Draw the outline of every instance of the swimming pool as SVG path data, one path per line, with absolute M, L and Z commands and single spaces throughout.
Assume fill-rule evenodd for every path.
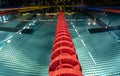
M 5 44 L 0 44 L 1 45 L 0 56 L 0 67 L 1 67 L 0 71 L 0 75 L 3 76 L 48 76 L 48 71 L 50 60 L 52 47 L 53 45 L 54 37 L 56 28 L 57 20 L 57 15 L 53 18 L 47 17 L 44 13 L 41 15 L 33 18 L 25 24 L 26 29 L 27 27 L 34 29 L 34 32 L 31 34 L 24 34 L 13 32 L 3 32 L 3 31 L 0 33 L 2 37 L 0 37 L 1 41 Z M 101 27 L 97 24 L 93 25 L 93 21 L 92 19 L 90 25 L 88 25 L 88 23 L 89 17 L 88 17 L 81 13 L 76 13 L 73 15 L 65 15 L 68 25 L 78 56 L 79 60 L 81 64 L 84 76 L 116 76 L 120 75 L 120 66 L 119 68 L 120 62 L 120 44 L 114 36 L 109 32 L 94 33 L 94 34 L 89 33 L 88 29 L 90 28 Z M 114 18 L 111 16 L 117 16 L 112 14 L 106 14 L 98 13 L 94 16 L 98 16 L 103 15 L 102 19 L 101 17 L 100 19 L 106 22 L 110 20 L 111 21 L 110 25 L 114 25 L 113 24 L 117 25 L 119 22 L 119 17 L 116 18 L 116 17 L 112 20 L 110 19 Z M 114 34 L 115 36 L 119 37 L 118 35 Z

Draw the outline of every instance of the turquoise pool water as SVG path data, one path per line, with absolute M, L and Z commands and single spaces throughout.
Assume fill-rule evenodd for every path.
M 29 21 L 25 24 L 25 27 L 28 27 L 34 29 L 34 30 L 33 34 L 22 34 L 14 32 L 6 32 L 0 31 L 0 68 L 0 76 L 48 76 L 48 71 L 53 43 L 57 21 L 57 15 L 53 18 L 49 18 L 44 14 L 41 15 L 36 17 Z M 119 35 L 116 35 L 116 33 L 110 33 L 114 31 L 90 34 L 88 30 L 90 28 L 98 27 L 100 26 L 96 24 L 94 25 L 92 19 L 90 25 L 88 25 L 88 20 L 90 19 L 86 16 L 80 13 L 76 13 L 75 15 L 65 15 L 71 34 L 80 62 L 82 66 L 84 76 L 119 76 L 120 74 L 120 42 L 118 42 L 116 38 L 113 37 L 117 36 L 119 39 Z M 112 14 L 107 16 L 107 18 L 104 14 L 101 13 L 100 12 L 98 16 L 102 15 L 106 17 L 102 18 L 101 18 L 104 22 L 104 19 L 109 20 L 107 21 L 111 20 L 111 16 L 117 16 Z M 114 25 L 114 23 L 119 23 L 120 19 L 115 17 L 113 22 L 111 21 Z M 14 26 L 16 25 L 18 24 L 14 24 Z M 18 22 L 20 22 L 19 19 Z M 9 23 L 10 22 L 6 23 L 9 24 Z M 7 27 L 9 26 L 8 24 Z

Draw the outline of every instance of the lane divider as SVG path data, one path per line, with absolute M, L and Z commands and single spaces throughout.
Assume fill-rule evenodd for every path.
M 72 25 L 79 38 L 81 38 L 81 37 L 78 31 L 75 27 L 71 21 L 71 23 Z M 84 47 L 87 45 L 85 43 L 82 38 L 81 41 Z
M 96 65 L 96 63 L 93 57 L 89 51 L 88 53 L 92 60 L 95 65 Z
M 85 43 L 82 38 L 81 41 L 82 42 L 85 47 L 86 45 Z
M 82 71 L 82 69 L 80 63 L 78 59 L 78 57 L 76 53 L 74 45 L 72 41 L 72 37 L 71 36 L 67 25 L 66 20 L 62 11 L 60 11 L 58 18 L 58 20 L 56 30 L 55 38 L 53 47 L 52 51 L 51 60 L 49 68 L 49 76 L 83 76 Z
M 81 38 L 80 34 L 79 34 L 77 29 L 75 27 L 72 21 L 71 24 L 73 27 L 79 38 Z M 96 64 L 96 63 L 91 53 L 89 51 L 88 53 L 89 55 L 94 64 L 95 66 Z M 81 39 L 81 41 L 84 47 L 86 47 L 86 45 L 83 39 Z

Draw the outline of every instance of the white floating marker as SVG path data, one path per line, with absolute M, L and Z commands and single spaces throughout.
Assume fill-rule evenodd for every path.
M 86 46 L 85 41 L 84 43 L 83 39 L 81 39 L 82 44 L 85 46 Z
M 91 25 L 91 23 L 89 22 L 86 24 Z
M 96 25 L 96 22 L 93 22 L 93 25 Z
M 92 60 L 95 65 L 96 65 L 96 63 L 93 57 L 89 51 L 88 53 Z
M 81 37 L 79 34 L 78 37 Z
M 11 41 L 12 40 L 7 40 L 7 43 L 10 43 Z

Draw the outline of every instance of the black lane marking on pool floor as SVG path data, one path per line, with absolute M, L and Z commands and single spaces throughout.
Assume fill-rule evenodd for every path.
M 87 30 L 91 33 L 96 33 L 105 32 L 109 31 L 120 30 L 120 26 L 110 26 L 112 27 L 102 28 L 95 28 L 89 29 Z
M 15 27 L 16 28 L 6 27 L 0 27 L 0 31 L 13 32 L 17 32 L 23 28 L 27 22 L 23 21 L 22 22 Z M 21 31 L 21 33 L 26 34 L 31 34 L 35 31 L 32 29 L 25 29 Z M 34 14 L 33 15 L 27 18 L 27 19 L 31 20 L 32 18 L 36 17 Z
M 96 19 L 96 23 L 100 26 L 102 27 L 98 28 L 93 28 L 87 30 L 91 33 L 96 33 L 105 32 L 109 31 L 120 30 L 120 25 L 118 26 L 109 26 L 99 19 L 94 16 L 93 16 L 88 13 L 84 11 L 82 13 L 89 17 L 91 18 L 89 19 L 94 19 L 95 18 Z

